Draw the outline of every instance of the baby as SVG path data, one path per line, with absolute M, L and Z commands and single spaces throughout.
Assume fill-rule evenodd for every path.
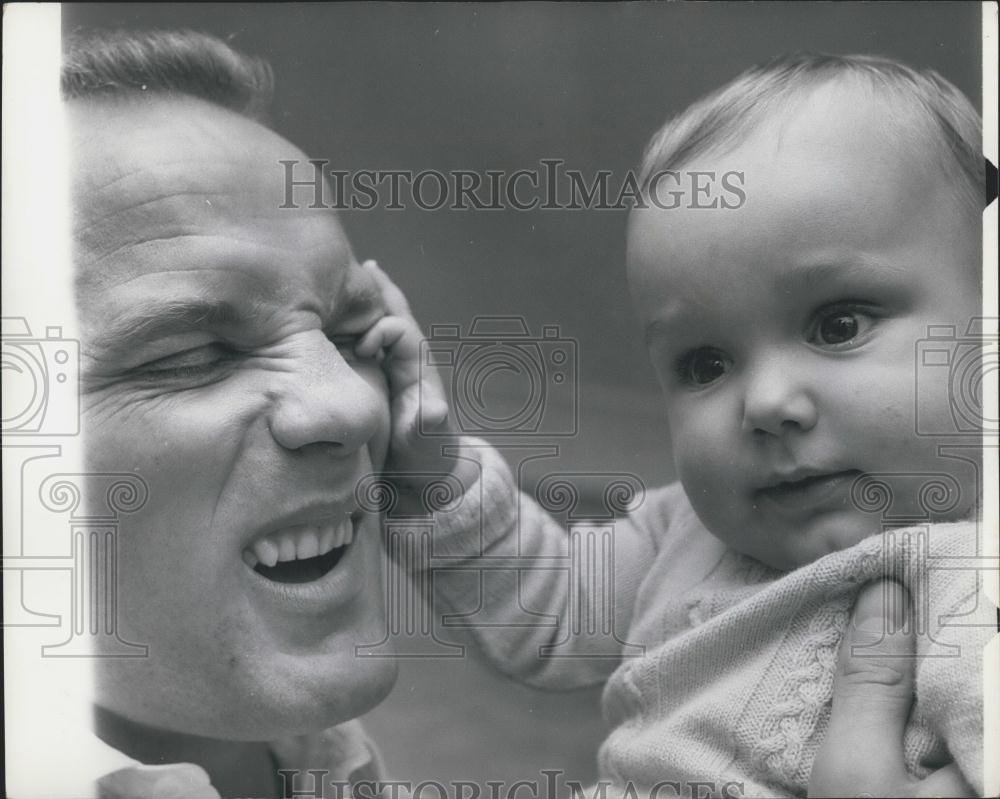
M 632 212 L 628 232 L 628 279 L 665 404 L 679 483 L 652 492 L 614 531 L 613 561 L 581 589 L 613 598 L 613 635 L 572 637 L 564 626 L 518 625 L 527 612 L 564 618 L 573 601 L 564 571 L 537 569 L 493 573 L 483 584 L 457 572 L 434 574 L 439 599 L 458 612 L 478 611 L 473 636 L 499 669 L 536 685 L 564 689 L 607 678 L 603 709 L 614 728 L 599 754 L 601 776 L 621 792 L 705 793 L 753 796 L 804 796 L 815 755 L 828 724 L 835 658 L 850 609 L 861 585 L 886 573 L 905 583 L 913 598 L 918 635 L 917 700 L 903 741 L 908 768 L 917 777 L 953 758 L 978 795 L 983 793 L 981 652 L 996 622 L 979 592 L 978 572 L 957 559 L 979 555 L 981 439 L 957 424 L 947 370 L 917 358 L 930 330 L 955 330 L 946 347 L 954 361 L 970 350 L 961 340 L 981 310 L 981 226 L 984 178 L 979 118 L 966 99 L 942 78 L 881 58 L 795 55 L 752 69 L 668 122 L 649 145 L 642 169 L 643 202 Z M 484 443 L 464 438 L 456 475 L 473 488 L 452 508 L 436 514 L 435 553 L 461 559 L 509 553 L 515 540 L 524 559 L 566 556 L 566 530 L 517 488 L 503 460 Z M 447 430 L 447 409 L 437 384 L 418 385 L 419 336 L 399 291 L 382 278 L 394 315 L 375 325 L 357 347 L 362 355 L 384 347 L 394 403 L 393 463 L 411 494 L 422 486 L 404 473 L 429 470 L 442 441 L 417 436 L 417 414 Z M 704 193 L 676 196 L 679 173 L 740 177 L 746 200 L 715 202 Z

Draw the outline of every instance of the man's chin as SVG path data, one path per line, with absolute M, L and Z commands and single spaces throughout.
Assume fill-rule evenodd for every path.
M 151 727 L 222 740 L 263 741 L 320 731 L 363 715 L 386 698 L 394 686 L 398 673 L 397 662 L 393 657 L 355 658 L 353 652 L 337 657 L 284 657 L 267 664 L 259 661 L 235 674 L 223 685 L 213 680 L 215 690 L 206 691 L 207 681 L 201 683 L 193 673 L 178 681 L 176 672 L 132 670 L 128 675 L 118 671 L 113 679 L 98 679 L 97 703 L 124 717 Z
M 291 690 L 286 686 L 275 686 L 270 690 L 255 691 L 243 713 L 237 715 L 231 714 L 224 729 L 216 729 L 215 736 L 246 740 L 268 740 L 320 731 L 359 717 L 380 704 L 392 691 L 398 675 L 397 661 L 389 656 L 369 659 L 356 659 L 349 679 L 340 671 L 338 676 L 321 677 Z

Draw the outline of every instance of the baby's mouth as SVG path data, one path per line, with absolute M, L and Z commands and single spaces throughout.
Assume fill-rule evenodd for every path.
M 853 469 L 839 472 L 812 474 L 797 479 L 778 482 L 757 490 L 756 494 L 759 499 L 765 499 L 778 506 L 791 510 L 799 510 L 817 506 L 831 501 L 846 502 L 848 497 L 841 495 L 861 473 Z
M 247 566 L 266 579 L 282 583 L 303 583 L 318 580 L 334 568 L 344 555 L 353 540 L 355 519 L 346 515 L 340 519 L 305 525 L 296 525 L 264 536 L 243 550 L 242 557 Z

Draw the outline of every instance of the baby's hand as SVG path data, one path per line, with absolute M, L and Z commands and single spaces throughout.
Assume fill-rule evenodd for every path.
M 361 338 L 355 347 L 356 354 L 363 358 L 375 358 L 380 350 L 384 351 L 383 368 L 388 378 L 391 408 L 391 439 L 386 471 L 400 476 L 395 478 L 402 488 L 414 491 L 420 491 L 430 479 L 420 474 L 453 472 L 456 460 L 442 454 L 443 447 L 458 445 L 458 436 L 451 424 L 448 405 L 440 378 L 434 367 L 420 364 L 420 345 L 423 337 L 403 293 L 378 266 L 374 261 L 366 261 L 363 265 L 373 276 L 381 291 L 388 314 L 373 325 Z

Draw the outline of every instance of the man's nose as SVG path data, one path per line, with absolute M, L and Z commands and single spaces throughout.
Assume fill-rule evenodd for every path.
M 813 428 L 817 422 L 818 414 L 817 406 L 805 375 L 786 359 L 776 357 L 757 364 L 747 372 L 743 412 L 743 429 L 748 432 L 771 435 L 780 437 L 794 432 L 804 432 Z
M 373 387 L 351 367 L 334 344 L 318 331 L 309 334 L 295 354 L 295 367 L 284 374 L 270 414 L 270 429 L 275 440 L 286 449 L 299 450 L 311 444 L 320 443 L 332 445 L 345 455 L 365 446 L 378 433 L 384 401 Z

